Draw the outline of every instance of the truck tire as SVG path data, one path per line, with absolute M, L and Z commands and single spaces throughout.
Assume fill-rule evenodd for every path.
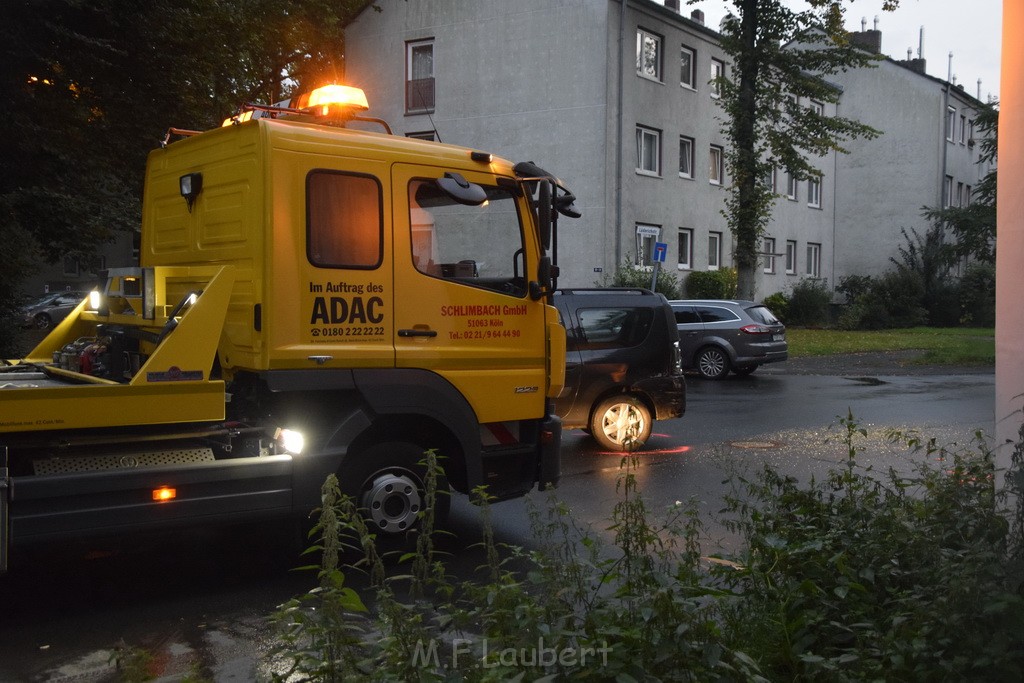
M 633 451 L 642 448 L 650 436 L 653 427 L 650 412 L 640 399 L 627 393 L 603 399 L 597 406 L 592 414 L 590 426 L 591 435 L 605 450 L 618 451 Z
M 400 537 L 418 525 L 426 502 L 424 448 L 410 442 L 394 441 L 372 445 L 343 464 L 338 476 L 342 492 L 351 496 L 359 510 L 366 518 L 370 531 L 381 537 Z M 445 523 L 450 507 L 450 498 L 447 478 L 439 471 L 437 478 L 437 489 L 434 524 L 438 528 Z

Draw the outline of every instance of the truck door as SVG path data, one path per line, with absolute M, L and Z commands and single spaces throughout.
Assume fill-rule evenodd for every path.
M 470 401 L 481 423 L 537 418 L 545 414 L 546 346 L 543 304 L 529 299 L 527 273 L 536 268 L 536 241 L 526 230 L 526 203 L 510 186 L 499 186 L 492 174 L 408 164 L 396 164 L 392 170 L 395 308 L 394 342 L 397 367 L 428 369 L 446 378 Z M 481 206 L 462 205 L 450 196 L 436 182 L 447 174 L 463 182 L 478 184 L 487 192 L 487 201 Z

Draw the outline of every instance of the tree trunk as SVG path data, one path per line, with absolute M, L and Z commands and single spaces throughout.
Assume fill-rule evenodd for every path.
M 757 110 L 756 87 L 760 59 L 757 52 L 758 0 L 742 0 L 741 36 L 743 44 L 743 53 L 737 64 L 739 85 L 738 104 L 734 119 L 734 137 L 736 165 L 734 178 L 736 202 L 734 209 L 734 261 L 737 271 L 737 297 L 743 299 L 755 299 L 755 278 L 757 263 L 757 247 L 761 222 L 757 194 L 758 160 L 756 156 L 756 130 Z

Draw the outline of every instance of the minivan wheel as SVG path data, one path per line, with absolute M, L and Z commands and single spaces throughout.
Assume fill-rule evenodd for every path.
M 729 371 L 729 360 L 727 354 L 721 349 L 717 347 L 706 347 L 697 353 L 696 362 L 696 367 L 701 376 L 707 379 L 717 380 L 726 376 Z
M 652 419 L 649 411 L 639 398 L 629 395 L 618 395 L 602 400 L 592 414 L 590 428 L 592 436 L 604 449 L 614 451 L 633 451 L 642 448 L 650 436 L 652 429 Z

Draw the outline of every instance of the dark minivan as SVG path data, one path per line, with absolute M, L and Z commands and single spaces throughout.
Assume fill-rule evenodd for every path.
M 645 289 L 618 288 L 558 289 L 553 298 L 567 332 L 566 385 L 555 403 L 555 410 L 567 429 L 580 428 L 588 431 L 603 448 L 616 451 L 635 450 L 643 447 L 650 436 L 654 421 L 683 416 L 685 409 L 685 381 L 681 370 L 677 330 L 672 310 L 664 296 Z

